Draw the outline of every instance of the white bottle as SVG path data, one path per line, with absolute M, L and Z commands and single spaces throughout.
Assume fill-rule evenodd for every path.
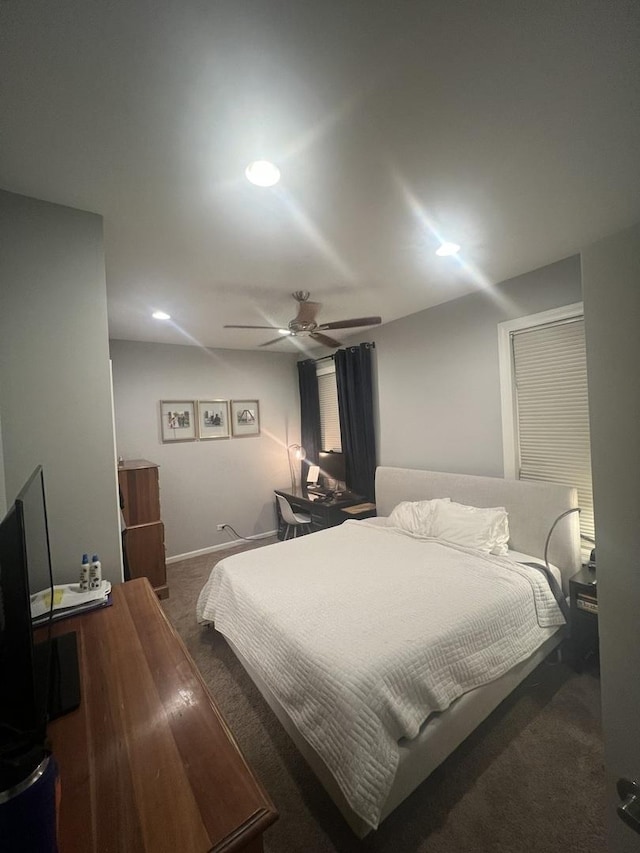
M 89 569 L 89 590 L 96 590 L 100 589 L 102 583 L 101 564 L 96 553 L 94 554 Z
M 90 573 L 90 565 L 89 561 L 88 554 L 84 553 L 82 557 L 79 586 L 81 591 L 88 591 L 89 587 Z

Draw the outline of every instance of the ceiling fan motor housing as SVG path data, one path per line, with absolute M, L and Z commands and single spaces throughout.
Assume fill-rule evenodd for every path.
M 339 341 L 323 333 L 327 330 L 344 329 L 380 324 L 382 319 L 378 316 L 356 318 L 319 324 L 315 319 L 322 306 L 319 302 L 309 301 L 310 292 L 300 290 L 292 293 L 292 297 L 298 302 L 298 313 L 287 325 L 290 338 L 302 334 L 308 334 L 318 343 L 334 348 L 341 346 Z M 240 325 L 225 325 L 225 328 L 230 328 L 281 329 L 281 327 L 275 326 Z M 279 342 L 282 338 L 275 338 L 259 346 L 269 346 Z
M 311 332 L 316 330 L 318 324 L 315 322 L 303 322 L 293 319 L 288 324 L 289 330 L 293 333 L 307 332 Z

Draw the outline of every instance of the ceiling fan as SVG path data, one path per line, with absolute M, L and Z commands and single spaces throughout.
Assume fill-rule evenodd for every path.
M 375 325 L 382 323 L 381 317 L 377 316 L 356 318 L 325 323 L 316 322 L 317 315 L 321 307 L 321 303 L 309 301 L 310 293 L 306 291 L 295 291 L 292 295 L 299 305 L 296 317 L 289 322 L 286 327 L 250 325 L 225 325 L 224 328 L 247 329 L 286 329 L 289 337 L 295 337 L 301 335 L 307 335 L 319 343 L 332 348 L 341 346 L 340 342 L 322 332 L 325 331 Z M 282 336 L 259 345 L 268 346 L 283 340 Z

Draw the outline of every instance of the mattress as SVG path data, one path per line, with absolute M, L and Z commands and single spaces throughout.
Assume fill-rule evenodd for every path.
M 375 829 L 398 766 L 398 740 L 415 738 L 429 714 L 447 709 L 462 694 L 497 678 L 528 657 L 565 622 L 542 574 L 504 557 L 496 557 L 435 541 L 417 539 L 378 522 L 348 521 L 339 527 L 228 558 L 216 565 L 198 600 L 197 619 L 214 623 L 260 675 L 303 736 L 323 760 L 354 812 Z

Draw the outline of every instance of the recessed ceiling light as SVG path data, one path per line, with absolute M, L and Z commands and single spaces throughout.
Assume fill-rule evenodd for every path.
M 440 256 L 452 256 L 458 253 L 461 247 L 457 244 L 452 242 L 443 242 L 436 251 L 436 254 Z
M 292 333 L 290 330 L 286 329 L 278 329 L 279 334 L 284 336 L 291 335 Z
M 245 170 L 245 174 L 247 178 L 252 184 L 263 187 L 270 187 L 275 185 L 280 179 L 280 170 L 272 163 L 265 160 L 257 160 L 249 164 Z
M 171 319 L 170 315 L 162 311 L 158 310 L 152 313 L 152 317 L 155 319 L 160 320 L 167 320 Z

